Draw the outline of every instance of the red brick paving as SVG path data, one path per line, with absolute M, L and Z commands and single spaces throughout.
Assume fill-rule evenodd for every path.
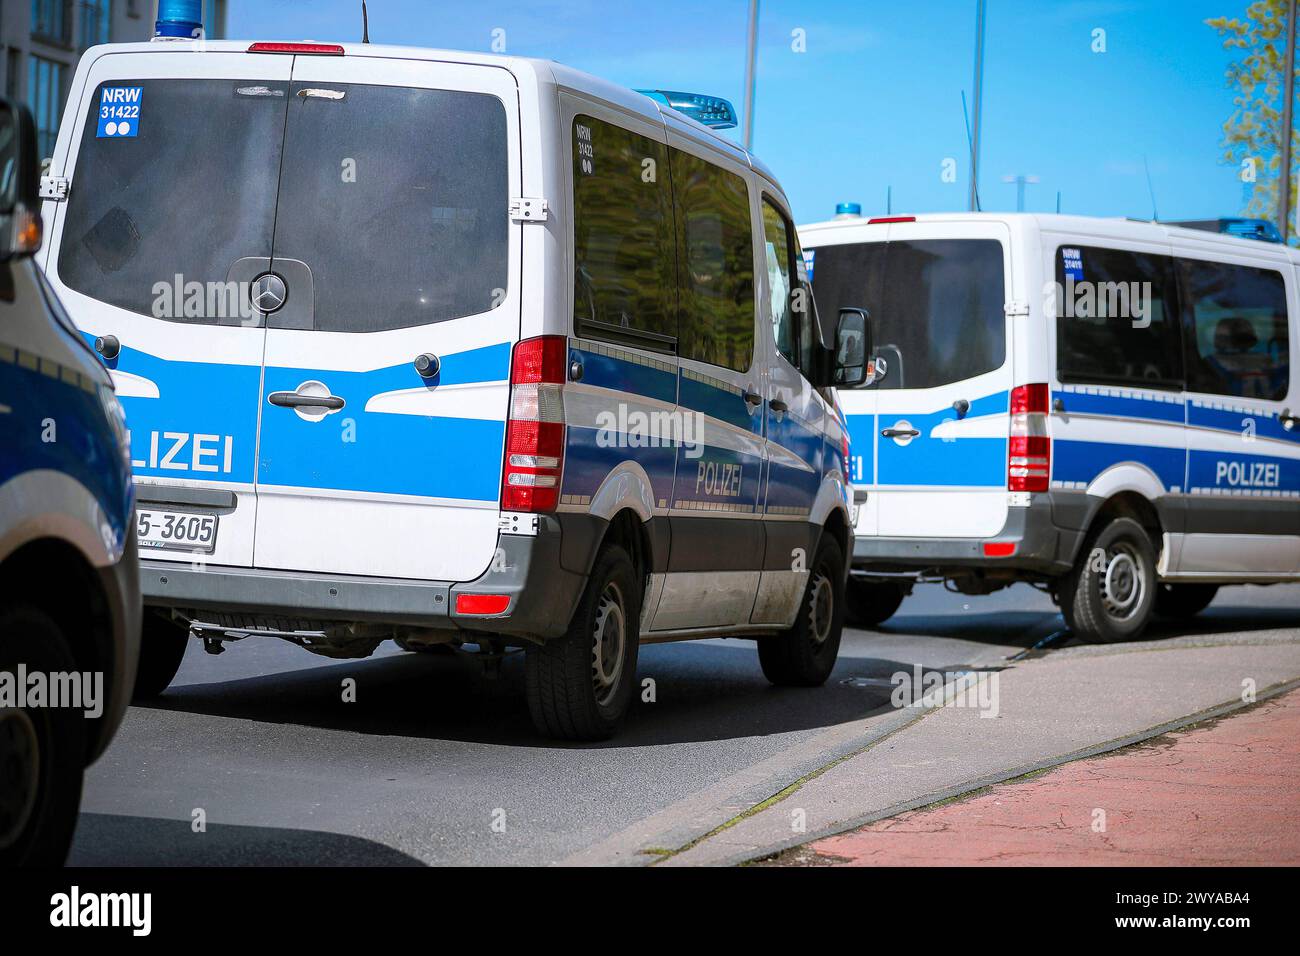
M 1300 690 L 1198 728 L 1188 729 L 1115 753 L 1073 762 L 1023 782 L 1000 785 L 983 794 L 951 804 L 902 814 L 849 833 L 817 841 L 800 853 L 802 862 L 854 865 L 1300 865 Z M 1104 833 L 1094 830 L 1094 810 L 1104 810 Z

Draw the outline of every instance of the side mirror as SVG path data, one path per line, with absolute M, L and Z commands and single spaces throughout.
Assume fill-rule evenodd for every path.
M 867 382 L 869 371 L 868 366 L 873 350 L 870 320 L 866 310 L 858 308 L 843 308 L 839 313 L 836 332 L 834 386 L 845 388 L 857 387 Z
M 43 238 L 43 225 L 40 212 L 40 163 L 35 126 L 30 110 L 24 105 L 0 97 L 0 261 L 9 261 L 16 257 L 33 255 L 40 249 Z

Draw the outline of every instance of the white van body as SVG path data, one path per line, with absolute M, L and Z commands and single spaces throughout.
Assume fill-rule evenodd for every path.
M 387 636 L 412 647 L 466 638 L 540 642 L 567 633 L 602 544 L 617 536 L 647 583 L 637 605 L 643 639 L 785 632 L 794 623 L 811 575 L 791 552 L 812 556 L 826 534 L 849 550 L 851 494 L 844 477 L 844 437 L 831 389 L 810 384 L 811 365 L 779 351 L 773 333 L 803 272 L 787 202 L 772 175 L 740 147 L 654 99 L 547 61 L 399 47 L 179 42 L 95 47 L 81 59 L 47 180 L 48 276 L 88 338 L 112 341 L 105 356 L 131 424 L 147 605 L 167 610 L 214 641 L 272 632 L 328 654 L 366 653 Z M 829 355 L 814 317 L 787 316 L 815 345 L 806 354 Z M 700 430 L 661 441 L 645 427 L 684 422 Z M 691 184 L 717 176 L 731 207 Z M 575 189 L 609 212 L 575 216 Z M 665 242 L 662 256 L 644 245 L 648 234 Z M 774 253 L 772 228 L 789 239 Z
M 1127 516 L 1147 530 L 1156 561 L 1144 595 L 1129 587 L 1130 558 L 1098 565 L 1100 596 L 1124 612 L 1125 626 L 1112 632 L 1070 622 L 1097 640 L 1136 636 L 1151 609 L 1176 613 L 1212 596 L 1215 584 L 1300 581 L 1300 384 L 1288 354 L 1297 337 L 1297 253 L 1284 246 L 1157 223 L 1032 214 L 935 214 L 877 219 L 849 218 L 803 226 L 800 233 L 821 310 L 860 306 L 872 312 L 876 352 L 887 368 L 881 381 L 839 394 L 852 436 L 854 483 L 868 493 L 857 519 L 854 569 L 861 582 L 883 584 L 893 575 L 905 591 L 917 577 L 946 579 L 968 593 L 983 593 L 1022 579 L 1077 597 L 1079 566 L 1098 555 L 1090 543 L 1116 516 Z

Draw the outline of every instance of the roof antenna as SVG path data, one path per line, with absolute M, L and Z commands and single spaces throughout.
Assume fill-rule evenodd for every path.
M 362 41 L 365 45 L 370 43 L 368 27 L 368 13 L 366 0 L 362 0 L 363 28 L 363 37 Z
M 972 167 L 972 176 L 975 176 L 976 162 L 975 150 L 964 89 L 961 93 L 963 108 L 963 115 L 965 122 Z M 979 196 L 977 179 L 973 184 L 973 188 L 975 203 L 975 211 L 982 212 L 982 204 Z
M 1149 193 L 1153 208 L 1152 215 L 1152 222 L 1159 222 L 1156 200 L 1149 167 L 1148 159 L 1145 154 L 1143 159 Z

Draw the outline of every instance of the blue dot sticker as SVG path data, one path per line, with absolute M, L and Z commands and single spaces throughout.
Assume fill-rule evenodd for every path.
M 138 135 L 142 107 L 143 87 L 115 87 L 107 86 L 102 88 L 99 109 L 97 138 L 132 138 Z

